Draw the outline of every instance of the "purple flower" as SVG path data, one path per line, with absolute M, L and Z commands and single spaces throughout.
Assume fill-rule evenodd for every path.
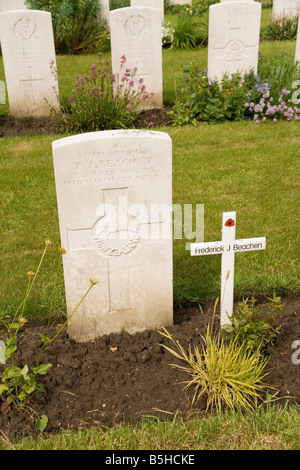
M 122 57 L 121 55 L 121 64 L 125 63 L 126 62 L 126 58 L 124 54 Z
M 75 105 L 75 101 L 73 97 L 69 97 L 68 100 L 68 101 L 71 106 L 74 105 Z
M 133 106 L 129 104 L 125 107 L 128 109 L 129 109 Z
M 134 84 L 134 81 L 132 80 L 130 82 L 129 80 L 129 85 L 131 88 Z

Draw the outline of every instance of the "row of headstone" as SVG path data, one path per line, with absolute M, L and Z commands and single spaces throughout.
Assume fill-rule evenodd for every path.
M 58 84 L 54 73 L 55 65 L 55 55 L 53 33 L 50 13 L 27 10 L 18 10 L 0 14 L 1 41 L 11 115 L 18 117 L 37 117 L 49 115 L 50 111 L 49 105 L 56 108 L 58 104 Z M 122 81 L 122 73 L 120 76 L 121 57 L 126 56 L 126 69 L 137 70 L 136 81 L 143 80 L 143 84 L 148 92 L 155 95 L 143 106 L 159 108 L 163 105 L 162 88 L 162 55 L 161 34 L 162 8 L 155 8 L 133 6 L 110 11 L 111 49 L 113 71 Z M 210 6 L 209 11 L 208 62 L 208 77 L 212 80 L 221 80 L 223 76 L 238 72 L 243 74 L 252 70 L 257 71 L 261 10 L 261 4 L 252 0 L 222 0 L 221 3 Z M 158 0 L 152 0 L 151 4 L 154 4 L 159 7 Z M 131 0 L 133 4 L 137 4 L 142 0 Z M 299 53 L 299 47 L 296 47 L 296 60 Z M 50 68 L 52 62 L 52 74 Z
M 277 20 L 283 18 L 293 18 L 298 16 L 300 12 L 300 0 L 273 0 L 272 16 L 273 20 Z

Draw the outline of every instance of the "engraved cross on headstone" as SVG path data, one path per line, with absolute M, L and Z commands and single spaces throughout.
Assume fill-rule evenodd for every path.
M 32 101 L 32 105 L 35 105 L 34 86 L 33 88 L 34 81 L 35 82 L 43 81 L 43 78 L 33 78 L 32 70 L 32 66 L 30 66 L 28 67 L 29 71 L 29 78 L 24 78 L 20 79 L 20 82 L 22 82 L 26 84 L 30 84 L 31 94 Z
M 130 256 L 138 247 L 141 242 L 145 243 L 149 235 L 149 228 L 153 232 L 157 234 L 157 230 L 163 222 L 162 217 L 150 219 L 143 214 L 138 218 L 128 212 L 127 207 L 128 195 L 129 187 L 122 188 L 102 189 L 102 204 L 99 205 L 95 216 L 95 221 L 91 227 L 67 227 L 67 234 L 68 244 L 67 251 L 70 253 L 74 251 L 90 249 L 95 250 L 98 254 L 106 259 L 106 278 L 109 302 L 109 312 L 119 312 L 132 310 Z M 144 211 L 148 214 L 148 210 Z

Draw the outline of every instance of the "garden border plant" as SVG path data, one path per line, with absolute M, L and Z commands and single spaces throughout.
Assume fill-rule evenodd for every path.
M 227 338 L 222 334 L 222 330 L 213 333 L 214 318 L 218 302 L 218 298 L 215 303 L 211 324 L 207 326 L 206 334 L 202 337 L 202 347 L 188 345 L 187 351 L 164 327 L 159 333 L 173 343 L 175 350 L 164 344 L 162 346 L 184 365 L 176 363 L 170 365 L 186 373 L 192 378 L 184 382 L 186 389 L 193 387 L 194 391 L 192 403 L 197 402 L 202 396 L 206 396 L 206 410 L 216 410 L 221 411 L 224 407 L 233 410 L 254 411 L 257 407 L 263 393 L 267 393 L 272 387 L 263 381 L 268 374 L 266 370 L 269 358 L 263 354 L 260 348 L 256 350 L 248 344 L 247 330 L 242 338 L 237 334 Z M 257 329 L 265 334 L 265 330 L 259 322 Z
M 90 66 L 89 73 L 82 76 L 76 76 L 76 80 L 72 94 L 68 99 L 58 97 L 61 107 L 60 111 L 51 107 L 51 115 L 53 123 L 60 131 L 67 132 L 81 132 L 114 129 L 119 128 L 133 128 L 137 116 L 142 110 L 141 103 L 151 99 L 154 94 L 147 91 L 143 78 L 139 78 L 137 68 L 133 70 L 125 68 L 126 58 L 124 54 L 120 59 L 120 74 L 113 73 L 110 61 L 103 59 L 103 54 L 99 52 L 98 56 L 99 62 Z M 52 74 L 56 75 L 57 71 L 51 63 Z
M 235 121 L 245 119 L 253 119 L 257 124 L 271 118 L 275 124 L 278 119 L 300 120 L 300 107 L 297 106 L 298 102 L 294 100 L 292 91 L 294 83 L 300 81 L 300 66 L 283 52 L 276 66 L 269 60 L 265 60 L 260 54 L 257 75 L 252 71 L 243 75 L 238 72 L 229 77 L 224 75 L 221 82 L 215 81 L 208 78 L 206 69 L 199 69 L 195 61 L 185 66 L 179 87 L 177 97 L 173 109 L 170 113 L 174 125 L 197 124 L 204 122 L 214 123 L 228 121 Z
M 36 362 L 36 366 L 29 368 L 27 364 L 20 366 L 16 365 L 17 340 L 19 331 L 27 321 L 24 315 L 26 304 L 29 296 L 34 285 L 49 246 L 51 242 L 47 240 L 39 263 L 36 272 L 28 271 L 28 283 L 26 292 L 23 300 L 15 312 L 12 320 L 6 321 L 0 317 L 0 322 L 4 328 L 3 342 L 4 346 L 4 354 L 1 350 L 2 362 L 2 370 L 0 374 L 0 398 L 3 402 L 1 406 L 2 410 L 8 410 L 12 405 L 17 408 L 28 409 L 32 410 L 29 404 L 35 392 L 46 392 L 43 384 L 37 382 L 37 375 L 46 375 L 51 368 L 53 364 L 40 362 L 42 353 L 45 347 L 54 341 L 67 325 L 70 320 L 97 281 L 90 279 L 90 285 L 86 292 L 80 300 L 75 308 L 52 338 L 48 336 L 52 312 L 52 302 L 55 290 L 58 272 L 60 267 L 60 262 L 57 268 L 50 305 L 46 335 L 40 333 L 40 337 L 42 344 L 39 351 Z M 37 416 L 36 422 L 38 429 L 42 432 L 47 425 L 48 419 L 46 415 Z M 66 249 L 60 248 L 60 255 L 66 253 Z M 34 411 L 35 415 L 38 412 Z
M 30 9 L 51 12 L 52 18 L 55 47 L 57 53 L 67 54 L 88 53 L 105 48 L 106 50 L 109 45 L 109 31 L 105 24 L 101 19 L 100 12 L 100 2 L 97 0 L 87 0 L 83 1 L 71 0 L 25 0 Z
M 246 345 L 251 351 L 260 351 L 264 354 L 268 344 L 273 345 L 280 330 L 281 326 L 276 324 L 279 316 L 283 314 L 283 306 L 281 302 L 281 297 L 277 296 L 274 291 L 273 296 L 267 298 L 269 302 L 257 304 L 257 300 L 253 296 L 251 299 L 247 298 L 239 302 L 230 319 L 232 324 L 223 325 L 223 330 L 227 333 L 227 337 L 231 339 L 237 339 L 238 342 Z

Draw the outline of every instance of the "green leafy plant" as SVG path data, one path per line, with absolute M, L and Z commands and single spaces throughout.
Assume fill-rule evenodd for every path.
M 184 49 L 190 49 L 202 44 L 207 43 L 208 33 L 208 16 L 207 14 L 200 19 L 195 17 L 191 14 L 192 10 L 187 9 L 188 11 L 184 13 L 179 15 L 177 22 L 174 29 L 173 40 L 173 44 L 175 48 Z
M 194 62 L 189 65 L 185 66 L 179 87 L 178 94 L 173 111 L 173 121 L 175 125 L 188 124 L 199 122 L 218 122 L 228 120 L 238 120 L 242 118 L 245 112 L 245 102 L 247 99 L 247 91 L 255 86 L 255 78 L 253 73 L 246 74 L 243 78 L 239 73 L 234 74 L 230 77 L 224 76 L 221 82 L 209 80 L 206 69 L 199 69 Z
M 55 46 L 57 53 L 90 53 L 100 48 L 109 44 L 109 33 L 103 22 L 100 19 L 100 4 L 98 0 L 27 0 L 27 5 L 32 9 L 51 12 L 54 34 Z
M 225 407 L 233 410 L 238 409 L 249 411 L 256 408 L 261 397 L 268 387 L 264 380 L 267 374 L 265 371 L 268 359 L 261 356 L 258 352 L 254 352 L 238 342 L 236 338 L 229 341 L 219 335 L 212 334 L 208 325 L 206 335 L 202 338 L 203 342 L 202 349 L 196 346 L 192 349 L 191 344 L 186 351 L 179 342 L 175 340 L 165 328 L 160 333 L 174 344 L 175 350 L 163 344 L 165 349 L 181 362 L 171 365 L 186 373 L 191 378 L 184 382 L 186 389 L 193 387 L 194 393 L 192 402 L 196 403 L 199 398 L 205 396 L 207 400 L 207 409 L 221 410 Z
M 61 106 L 61 110 L 59 111 L 52 109 L 52 118 L 54 123 L 60 130 L 68 132 L 79 132 L 114 129 L 119 128 L 132 128 L 137 115 L 141 110 L 140 105 L 142 101 L 146 101 L 154 95 L 147 92 L 142 78 L 138 78 L 136 69 L 134 70 L 124 69 L 126 61 L 126 57 L 124 55 L 120 58 L 121 62 L 119 75 L 114 74 L 109 60 L 104 60 L 100 52 L 98 65 L 94 63 L 90 68 L 89 73 L 82 76 L 76 76 L 76 80 L 73 91 L 73 95 L 66 100 L 60 98 Z
M 267 24 L 263 32 L 263 38 L 270 40 L 295 40 L 297 36 L 298 17 L 289 18 L 285 17 L 283 18 L 277 19 Z
M 233 313 L 231 317 L 231 324 L 225 325 L 222 327 L 228 334 L 229 338 L 234 339 L 243 344 L 248 348 L 254 351 L 261 351 L 263 352 L 268 344 L 274 344 L 275 341 L 280 329 L 280 326 L 276 326 L 276 320 L 278 320 L 278 316 L 283 313 L 283 306 L 281 303 L 281 298 L 276 296 L 274 293 L 272 298 L 268 298 L 269 302 L 257 305 L 257 300 L 253 297 L 250 299 L 245 299 L 239 303 L 237 308 Z
M 42 345 L 39 352 L 35 366 L 29 368 L 28 364 L 22 365 L 16 365 L 16 359 L 18 334 L 27 321 L 24 315 L 27 301 L 34 285 L 49 246 L 52 244 L 47 240 L 36 272 L 30 271 L 27 273 L 28 277 L 28 283 L 25 295 L 23 300 L 16 311 L 11 321 L 6 321 L 0 317 L 0 322 L 4 328 L 3 339 L 1 342 L 1 361 L 2 365 L 0 371 L 0 398 L 5 404 L 6 409 L 12 405 L 18 408 L 25 408 L 29 406 L 29 402 L 35 392 L 39 391 L 44 392 L 46 391 L 42 383 L 38 383 L 38 376 L 42 376 L 46 375 L 53 365 L 49 363 L 40 363 L 41 355 L 45 347 L 55 340 L 65 327 L 96 282 L 92 280 L 89 288 L 76 307 L 55 335 L 51 338 L 48 336 L 52 311 L 52 296 L 47 328 L 46 335 L 40 334 Z M 36 421 L 38 429 L 42 432 L 45 428 L 48 420 L 46 415 L 38 416 Z M 57 274 L 53 287 L 53 293 L 56 285 Z M 65 250 L 61 248 L 59 253 L 64 254 Z M 58 264 L 57 273 L 60 265 Z
M 127 7 L 131 6 L 130 5 L 130 0 L 109 0 L 109 3 L 110 11 L 116 9 Z

